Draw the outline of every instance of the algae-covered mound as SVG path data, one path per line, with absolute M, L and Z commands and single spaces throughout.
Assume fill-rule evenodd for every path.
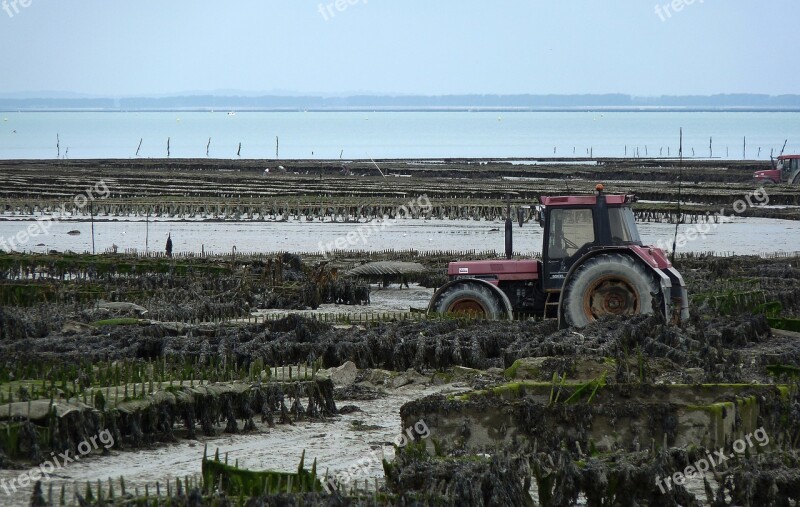
M 673 381 L 688 380 L 680 377 L 682 372 L 690 368 L 701 369 L 704 382 L 750 382 L 754 380 L 766 381 L 764 366 L 777 359 L 767 358 L 764 353 L 770 348 L 767 344 L 772 339 L 770 327 L 763 315 L 739 315 L 741 316 L 697 319 L 681 327 L 666 324 L 656 316 L 639 316 L 631 318 L 610 318 L 594 323 L 579 332 L 567 329 L 541 335 L 521 334 L 507 349 L 505 355 L 505 367 L 510 367 L 517 359 L 542 357 L 581 358 L 607 358 L 615 360 L 618 367 L 618 381 L 631 381 L 625 377 L 632 370 L 639 380 L 655 380 L 656 376 L 673 371 L 676 375 Z M 782 362 L 800 361 L 800 344 L 785 342 L 780 349 L 772 349 L 773 354 L 783 352 Z M 752 361 L 745 361 L 741 351 L 746 351 L 754 356 Z M 660 360 L 647 364 L 640 370 L 640 363 L 644 360 Z M 623 367 L 631 364 L 635 366 L 625 371 Z
M 384 462 L 384 468 L 389 489 L 396 494 L 416 494 L 438 498 L 437 505 L 456 506 L 464 505 L 489 506 L 497 505 L 533 506 L 534 504 L 528 492 L 531 474 L 526 459 L 501 454 L 489 457 L 473 457 L 469 456 L 443 459 L 428 456 L 417 444 L 412 444 L 398 452 L 395 463 Z
M 317 476 L 316 459 L 313 464 L 311 471 L 305 470 L 305 451 L 303 453 L 296 473 L 287 473 L 271 471 L 254 471 L 246 470 L 221 462 L 217 451 L 214 459 L 209 459 L 204 454 L 201 471 L 204 491 L 208 494 L 215 492 L 223 493 L 233 496 L 241 495 L 256 496 L 267 494 L 319 492 L 323 492 L 323 487 Z
M 3 254 L 0 258 L 0 305 L 34 309 L 33 315 L 42 315 L 42 305 L 50 302 L 48 315 L 52 318 L 62 315 L 67 309 L 80 309 L 79 321 L 86 323 L 120 317 L 138 317 L 145 313 L 154 320 L 187 322 L 208 321 L 245 317 L 254 309 L 296 309 L 317 308 L 321 303 L 369 304 L 369 286 L 355 280 L 340 278 L 336 269 L 324 264 L 313 265 L 294 254 L 284 253 L 279 255 L 265 255 L 252 258 L 189 257 L 178 259 L 154 258 L 112 254 L 94 256 L 70 254 L 45 256 L 30 254 Z M 4 326 L 2 333 L 17 337 L 26 335 L 25 322 Z M 140 308 L 136 314 L 126 310 Z
M 800 454 L 796 449 L 785 452 L 769 454 L 757 460 L 748 461 L 733 473 L 725 490 L 732 499 L 732 503 L 740 505 L 752 505 L 777 506 L 790 505 L 789 500 L 794 500 L 796 506 L 800 501 Z
M 380 322 L 354 327 L 333 326 L 317 320 L 296 316 L 255 324 L 220 325 L 163 323 L 153 322 L 130 326 L 112 326 L 85 333 L 53 331 L 44 336 L 29 336 L 24 340 L 0 340 L 0 357 L 10 361 L 7 365 L 13 372 L 19 362 L 43 360 L 63 361 L 114 360 L 135 357 L 143 359 L 171 356 L 205 360 L 210 357 L 234 356 L 245 365 L 257 358 L 271 365 L 308 363 L 321 359 L 326 368 L 352 361 L 361 369 L 377 368 L 402 372 L 410 368 L 420 371 L 444 369 L 455 366 L 482 369 L 511 367 L 517 360 L 527 358 L 560 358 L 561 367 L 554 362 L 545 367 L 545 372 L 562 374 L 578 359 L 612 360 L 618 369 L 612 377 L 616 381 L 729 382 L 768 382 L 766 367 L 775 364 L 800 364 L 800 342 L 772 334 L 764 316 L 745 315 L 696 320 L 680 327 L 665 324 L 656 317 L 608 318 L 595 323 L 580 331 L 558 330 L 554 321 L 490 322 L 467 320 L 430 320 L 402 322 Z

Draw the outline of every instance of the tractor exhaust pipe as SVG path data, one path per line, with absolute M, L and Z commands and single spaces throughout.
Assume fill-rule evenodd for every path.
M 513 221 L 511 217 L 511 208 L 510 204 L 507 204 L 507 217 L 505 223 L 505 252 L 507 261 L 513 259 Z

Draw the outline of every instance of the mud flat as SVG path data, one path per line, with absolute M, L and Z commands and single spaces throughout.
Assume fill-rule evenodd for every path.
M 407 311 L 429 293 L 414 279 L 412 288 L 370 286 L 378 307 L 324 303 L 311 311 L 311 300 L 276 298 L 294 278 L 300 287 L 336 286 L 339 273 L 370 258 L 412 260 L 429 268 L 432 281 L 452 257 L 445 253 L 411 256 L 397 252 L 356 254 L 327 261 L 280 256 L 163 259 L 121 255 L 81 256 L 1 255 L 5 304 L 0 309 L 0 467 L 0 479 L 12 480 L 56 451 L 78 453 L 82 442 L 107 430 L 116 444 L 62 470 L 35 493 L 33 482 L 15 492 L 13 504 L 32 495 L 43 506 L 64 503 L 124 504 L 137 498 L 176 505 L 212 505 L 215 500 L 201 474 L 203 447 L 229 455 L 226 475 L 260 477 L 264 488 L 246 495 L 254 501 L 326 506 L 332 498 L 323 486 L 335 477 L 343 499 L 357 505 L 433 504 L 568 505 L 634 501 L 643 505 L 699 505 L 713 497 L 726 498 L 720 505 L 778 505 L 797 496 L 797 460 L 799 335 L 770 328 L 800 314 L 798 257 L 680 257 L 693 299 L 691 321 L 677 328 L 652 317 L 603 320 L 579 332 L 558 329 L 552 321 L 491 322 L 427 318 Z M 655 479 L 672 476 L 719 449 L 736 455 L 710 470 L 705 481 L 696 478 L 661 491 Z M 246 475 L 254 472 L 293 474 L 305 449 L 305 470 L 316 470 L 319 485 L 287 489 L 287 475 Z M 245 311 L 215 312 L 209 296 L 242 294 Z M 738 453 L 738 441 L 759 431 L 770 439 Z M 242 492 L 222 488 L 221 494 L 237 498 Z
M 293 253 L 187 252 L 172 256 L 119 251 L 96 255 L 50 252 L 0 255 L 0 505 L 543 505 L 716 505 L 785 506 L 800 501 L 800 333 L 800 257 L 764 251 L 758 257 L 685 253 L 676 258 L 691 295 L 691 319 L 677 327 L 655 316 L 603 319 L 582 330 L 559 329 L 554 321 L 493 322 L 435 317 L 416 311 L 443 281 L 448 261 L 498 256 L 473 250 L 390 250 Z M 218 220 L 259 223 L 298 213 L 284 224 L 317 214 L 316 227 L 350 226 L 369 200 L 388 208 L 428 192 L 443 200 L 441 218 L 476 215 L 486 225 L 505 214 L 503 196 L 516 189 L 517 205 L 544 191 L 590 190 L 601 169 L 617 189 L 642 189 L 665 201 L 676 197 L 679 168 L 618 161 L 589 166 L 572 180 L 557 177 L 562 167 L 487 161 L 416 162 L 386 161 L 395 177 L 335 175 L 342 168 L 297 160 L 265 176 L 256 162 L 224 162 L 236 173 L 221 173 L 213 161 L 138 161 L 4 164 L 10 182 L 5 219 L 16 220 L 41 213 L 100 177 L 109 179 L 109 201 L 94 208 L 102 220 L 160 216 L 160 222 Z M 695 167 L 697 181 L 682 186 L 699 211 L 753 190 L 744 179 L 751 166 L 711 167 Z M 407 278 L 349 278 L 348 271 L 371 261 L 401 261 L 423 266 Z M 38 483 L 29 473 L 60 452 L 82 457 Z M 641 227 L 660 226 L 675 212 L 654 202 L 638 212 L 657 213 Z M 794 199 L 791 188 L 775 187 L 775 199 Z M 115 444 L 85 449 L 92 437 Z M 84 227 L 82 208 L 69 225 Z M 18 486 L 7 496 L 2 485 L 14 480 Z M 166 180 L 152 178 L 155 170 L 170 171 Z M 646 181 L 655 169 L 665 181 Z M 370 167 L 353 163 L 350 174 Z
M 780 405 L 783 392 L 777 386 L 743 385 L 605 385 L 606 377 L 602 374 L 595 379 L 578 384 L 565 381 L 556 385 L 538 382 L 520 381 L 443 400 L 425 399 L 407 404 L 402 410 L 404 423 L 408 424 L 420 419 L 426 420 L 440 438 L 439 450 L 467 449 L 475 453 L 525 440 L 545 442 L 547 438 L 598 453 L 608 453 L 618 449 L 631 449 L 638 447 L 660 448 L 665 445 L 684 448 L 694 445 L 715 449 L 729 445 L 741 434 L 751 433 L 759 428 L 758 422 L 772 422 L 766 430 L 777 436 L 783 433 L 772 409 Z M 534 363 L 544 362 L 548 358 L 538 358 Z M 562 430 L 553 435 L 553 427 Z

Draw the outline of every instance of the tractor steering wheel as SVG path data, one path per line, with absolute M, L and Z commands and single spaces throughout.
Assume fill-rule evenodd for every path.
M 566 250 L 568 248 L 577 250 L 581 247 L 569 239 L 565 237 L 562 237 L 563 242 Z

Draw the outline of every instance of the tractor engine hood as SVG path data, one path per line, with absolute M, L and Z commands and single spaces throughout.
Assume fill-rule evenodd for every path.
M 534 260 L 487 260 L 485 261 L 462 261 L 450 263 L 448 267 L 448 274 L 450 278 L 493 278 L 499 280 L 530 280 L 539 279 L 540 263 Z
M 780 170 L 762 170 L 754 173 L 754 178 L 759 179 L 768 178 L 772 179 L 780 177 Z

